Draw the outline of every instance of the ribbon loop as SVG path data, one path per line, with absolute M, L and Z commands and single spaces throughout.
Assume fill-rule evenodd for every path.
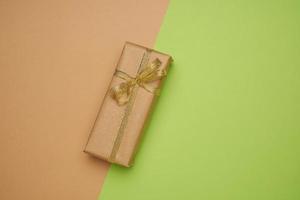
M 125 81 L 111 88 L 111 97 L 116 100 L 116 102 L 120 105 L 124 105 L 128 102 L 133 90 L 135 86 L 137 86 L 141 87 L 147 91 L 154 94 L 158 94 L 158 88 L 152 88 L 148 86 L 149 83 L 162 79 L 166 74 L 166 69 L 162 69 L 158 68 L 161 66 L 161 62 L 157 57 L 156 59 L 139 72 L 136 77 L 132 77 L 126 73 L 122 71 L 117 70 L 115 74 L 115 75 L 124 80 Z

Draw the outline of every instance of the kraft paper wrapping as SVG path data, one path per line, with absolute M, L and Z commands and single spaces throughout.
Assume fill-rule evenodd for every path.
M 136 88 L 131 101 L 124 105 L 118 105 L 116 101 L 111 96 L 110 89 L 125 81 L 117 76 L 113 76 L 112 80 L 95 123 L 86 147 L 84 151 L 102 159 L 128 167 L 132 164 L 133 158 L 141 136 L 143 128 L 154 101 L 157 96 L 141 87 Z M 118 70 L 126 73 L 132 77 L 136 77 L 139 71 L 143 61 L 146 61 L 145 65 L 152 63 L 155 59 L 159 59 L 161 62 L 160 69 L 164 69 L 168 72 L 169 65 L 172 59 L 169 55 L 164 54 L 135 44 L 127 42 L 125 45 L 116 70 Z M 160 87 L 164 79 L 158 80 L 150 84 L 151 87 Z M 116 144 L 116 140 L 120 140 L 120 145 Z M 111 158 L 114 150 L 116 150 L 115 155 Z M 121 137 L 119 131 L 123 131 Z M 124 125 L 123 130 L 121 130 L 122 124 Z M 116 145 L 118 145 L 117 150 L 115 149 Z M 148 57 L 145 59 L 146 54 Z

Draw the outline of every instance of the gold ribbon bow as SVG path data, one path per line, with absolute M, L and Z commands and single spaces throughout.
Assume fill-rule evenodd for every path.
M 141 87 L 147 91 L 154 94 L 158 94 L 158 88 L 152 88 L 148 86 L 149 83 L 162 79 L 166 74 L 166 70 L 164 69 L 160 69 L 161 62 L 157 57 L 154 61 L 149 64 L 144 68 L 140 70 L 136 77 L 132 77 L 126 73 L 122 71 L 116 70 L 115 75 L 124 80 L 126 81 L 124 82 L 123 82 L 111 88 L 111 94 L 112 98 L 116 100 L 119 106 L 120 105 L 125 105 L 129 100 L 133 90 L 136 86 L 140 86 Z

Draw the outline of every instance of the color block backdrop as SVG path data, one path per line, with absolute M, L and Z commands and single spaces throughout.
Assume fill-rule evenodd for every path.
M 126 199 L 134 200 L 173 199 L 238 200 L 293 200 L 300 199 L 300 92 L 300 2 L 291 0 L 215 1 L 197 0 L 177 1 L 173 0 L 170 4 L 156 44 L 157 49 L 170 53 L 175 60 L 167 81 L 148 127 L 134 166 L 131 170 L 112 165 L 106 180 L 99 200 Z

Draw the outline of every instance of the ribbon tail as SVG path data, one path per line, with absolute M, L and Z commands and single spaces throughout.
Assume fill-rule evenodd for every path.
M 129 100 L 129 98 L 131 93 L 131 89 L 127 82 L 123 83 L 120 83 L 120 84 L 113 87 L 110 92 L 111 96 L 118 104 L 119 105 L 125 105 Z
M 141 87 L 147 91 L 147 92 L 157 95 L 159 95 L 160 91 L 160 89 L 158 88 L 150 88 L 143 84 L 141 84 L 140 87 Z

